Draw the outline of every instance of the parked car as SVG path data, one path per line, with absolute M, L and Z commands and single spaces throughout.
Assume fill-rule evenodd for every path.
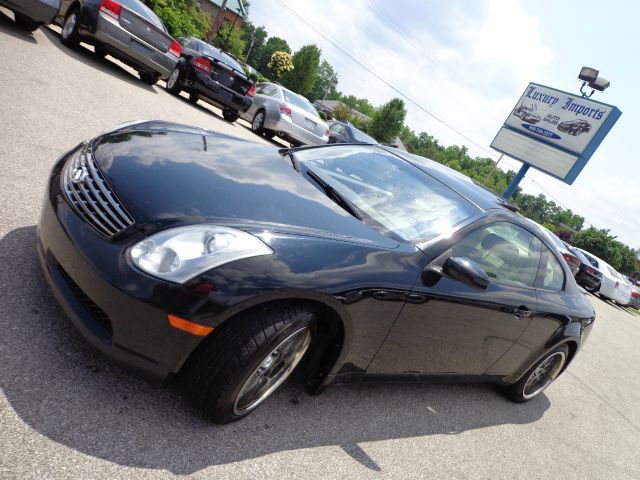
M 577 283 L 588 291 L 594 293 L 599 290 L 602 276 L 602 274 L 579 249 L 575 248 L 567 243 L 563 242 L 568 250 L 580 261 L 579 269 L 575 276 Z
M 270 136 L 277 135 L 293 145 L 319 145 L 328 143 L 330 132 L 326 123 L 320 117 L 317 111 L 306 98 L 291 91 L 280 85 L 273 83 L 266 82 L 257 84 L 252 106 L 239 116 L 251 123 L 251 128 L 254 133 Z
M 637 288 L 639 287 L 632 286 L 631 296 L 629 305 L 639 310 L 640 310 L 640 289 Z
M 327 122 L 330 132 L 328 143 L 355 143 L 378 144 L 376 140 L 360 130 L 356 128 L 348 122 L 332 121 Z
M 62 26 L 61 40 L 66 46 L 75 47 L 81 41 L 94 45 L 96 54 L 102 56 L 109 54 L 137 70 L 142 81 L 150 85 L 155 84 L 159 78 L 167 78 L 175 68 L 181 53 L 180 44 L 169 35 L 162 22 L 152 10 L 138 0 L 62 0 L 56 23 Z
M 560 131 L 568 133 L 571 135 L 576 136 L 582 133 L 587 133 L 591 130 L 591 125 L 588 121 L 584 120 L 574 120 L 570 121 L 561 122 L 556 128 Z
M 255 409 L 299 366 L 309 392 L 317 392 L 331 383 L 367 378 L 490 381 L 506 386 L 510 398 L 519 403 L 538 396 L 566 368 L 591 331 L 595 313 L 555 246 L 538 226 L 506 208 L 503 199 L 476 186 L 469 178 L 424 158 L 376 145 L 332 145 L 281 150 L 218 133 L 165 122 L 153 121 L 129 124 L 86 141 L 58 159 L 52 170 L 37 231 L 39 259 L 56 298 L 84 338 L 113 359 L 161 380 L 179 376 L 192 403 L 217 423 L 237 420 Z
M 255 90 L 255 85 L 246 75 L 241 65 L 230 56 L 213 46 L 201 40 L 191 37 L 182 37 L 177 39 L 181 45 L 181 56 L 180 61 L 167 80 L 166 89 L 171 93 L 177 95 L 183 90 L 188 91 L 190 100 L 194 103 L 201 99 L 213 105 L 222 109 L 223 118 L 231 122 L 236 121 L 240 113 L 245 112 L 250 108 Z
M 631 294 L 631 287 L 627 284 L 619 273 L 605 261 L 590 253 L 582 249 L 575 248 L 583 253 L 590 263 L 602 273 L 601 284 L 598 292 L 601 297 L 606 300 L 611 300 L 622 305 L 626 305 L 630 302 Z
M 520 118 L 524 121 L 533 124 L 537 123 L 542 119 L 539 115 L 535 113 L 532 107 L 527 107 L 521 104 L 513 113 L 514 115 Z
M 13 11 L 15 18 L 15 22 L 21 27 L 29 31 L 35 31 L 40 25 L 51 23 L 58 12 L 60 5 L 60 0 L 0 0 L 0 5 Z

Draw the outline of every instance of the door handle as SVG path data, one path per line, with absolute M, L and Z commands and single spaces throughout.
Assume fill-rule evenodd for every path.
M 528 310 L 525 306 L 521 306 L 514 309 L 514 313 L 517 318 L 527 318 L 532 316 L 532 311 Z

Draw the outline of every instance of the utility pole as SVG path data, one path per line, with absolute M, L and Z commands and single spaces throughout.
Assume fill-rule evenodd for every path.
M 255 31 L 252 35 L 250 43 L 250 45 L 246 54 L 245 59 L 246 63 L 249 63 L 249 57 L 255 42 Z

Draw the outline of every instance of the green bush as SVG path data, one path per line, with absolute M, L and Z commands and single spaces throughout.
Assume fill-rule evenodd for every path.
M 203 39 L 209 29 L 209 17 L 204 11 L 197 7 L 195 0 L 149 0 L 148 5 L 162 20 L 170 35 L 174 37 L 183 36 L 192 36 Z

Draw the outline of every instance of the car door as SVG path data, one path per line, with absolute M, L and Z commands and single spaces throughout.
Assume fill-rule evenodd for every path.
M 240 115 L 242 118 L 250 122 L 252 121 L 257 111 L 262 108 L 266 111 L 269 109 L 267 103 L 272 96 L 276 94 L 277 86 L 269 83 L 256 83 L 256 89 L 251 107 L 246 112 Z
M 542 241 L 525 228 L 507 221 L 495 221 L 471 230 L 428 265 L 415 285 L 410 298 L 366 372 L 369 373 L 481 374 L 488 370 L 516 341 L 530 323 L 537 310 L 536 292 L 534 287 L 540 261 Z M 491 281 L 485 290 L 470 286 L 443 273 L 443 266 L 449 257 L 463 257 L 472 261 L 485 271 Z

